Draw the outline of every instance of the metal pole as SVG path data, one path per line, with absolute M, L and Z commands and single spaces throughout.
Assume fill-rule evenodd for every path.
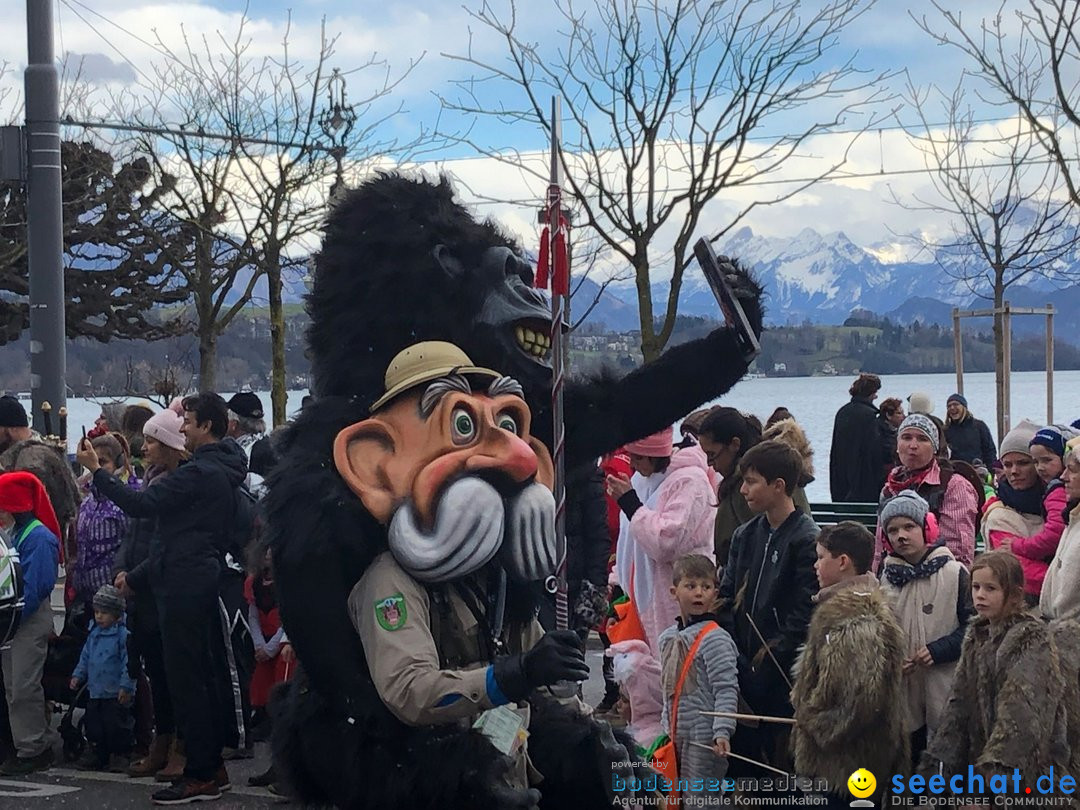
M 963 396 L 963 357 L 962 344 L 961 321 L 958 308 L 953 308 L 953 315 L 954 337 L 954 359 L 956 378 L 956 392 Z
M 1047 425 L 1053 424 L 1054 394 L 1054 328 L 1053 323 L 1054 309 L 1052 304 L 1048 304 L 1046 318 L 1046 375 L 1047 397 Z
M 25 73 L 25 106 L 28 179 L 28 260 L 29 270 L 31 391 L 34 426 L 45 433 L 41 404 L 48 401 L 54 410 L 66 406 L 66 361 L 61 188 L 61 160 L 59 122 L 58 77 L 53 48 L 54 5 L 52 0 L 27 0 L 28 63 Z
M 560 97 L 552 96 L 552 132 L 550 178 L 547 201 L 548 205 L 548 221 L 552 316 L 551 320 L 552 406 L 554 422 L 553 459 L 555 472 L 554 493 L 556 504 L 555 524 L 557 569 L 556 574 L 556 629 L 567 629 L 569 625 L 567 566 L 567 549 L 565 533 L 565 429 L 563 411 L 564 360 L 563 349 L 563 295 L 556 293 L 556 241 L 561 215 L 561 169 L 559 153 L 561 133 Z
M 1004 432 L 1011 430 L 1011 307 L 1010 301 L 1005 301 L 1002 317 L 1003 321 L 1003 395 L 1002 400 Z

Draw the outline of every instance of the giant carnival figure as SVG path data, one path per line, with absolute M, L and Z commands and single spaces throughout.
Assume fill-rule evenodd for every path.
M 305 672 L 282 694 L 275 723 L 275 763 L 300 799 L 347 808 L 502 808 L 613 807 L 613 776 L 627 777 L 625 737 L 584 715 L 555 683 L 583 678 L 582 654 L 565 633 L 540 635 L 535 623 L 537 584 L 553 572 L 550 481 L 551 395 L 549 309 L 516 245 L 489 222 L 477 222 L 454 199 L 449 185 L 383 174 L 344 196 L 330 213 L 308 303 L 315 399 L 282 438 L 282 462 L 269 479 L 268 522 L 284 623 Z M 629 440 L 649 435 L 731 388 L 748 368 L 734 332 L 723 326 L 704 338 L 674 347 L 653 363 L 618 379 L 608 373 L 566 384 L 566 469 L 573 470 Z M 728 262 L 723 269 L 757 334 L 761 324 L 760 288 L 747 274 Z M 492 732 L 515 724 L 508 712 L 521 719 L 525 747 Z

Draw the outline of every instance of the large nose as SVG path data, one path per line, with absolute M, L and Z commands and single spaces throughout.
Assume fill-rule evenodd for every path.
M 516 484 L 525 484 L 536 475 L 538 467 L 536 454 L 528 444 L 512 432 L 497 428 L 490 428 L 472 456 L 466 462 L 466 468 L 470 473 L 495 472 L 503 474 Z

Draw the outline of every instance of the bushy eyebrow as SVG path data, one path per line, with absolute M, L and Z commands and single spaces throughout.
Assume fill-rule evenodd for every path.
M 420 413 L 422 418 L 427 419 L 434 411 L 444 396 L 453 392 L 458 392 L 468 394 L 472 392 L 470 385 L 465 376 L 456 373 L 452 373 L 430 383 L 425 390 L 420 402 Z
M 515 379 L 507 376 L 503 376 L 496 379 L 489 387 L 487 392 L 488 396 L 493 398 L 504 395 L 514 395 L 524 399 L 524 393 L 522 385 Z

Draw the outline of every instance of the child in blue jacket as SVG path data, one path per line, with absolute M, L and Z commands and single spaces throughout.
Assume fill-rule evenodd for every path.
M 131 708 L 135 685 L 128 671 L 128 631 L 124 622 L 125 601 L 119 590 L 110 585 L 103 585 L 93 597 L 94 624 L 85 643 L 70 683 L 73 691 L 85 682 L 89 691 L 85 720 L 85 731 L 91 747 L 77 764 L 81 769 L 126 772 L 133 744 L 133 719 Z

